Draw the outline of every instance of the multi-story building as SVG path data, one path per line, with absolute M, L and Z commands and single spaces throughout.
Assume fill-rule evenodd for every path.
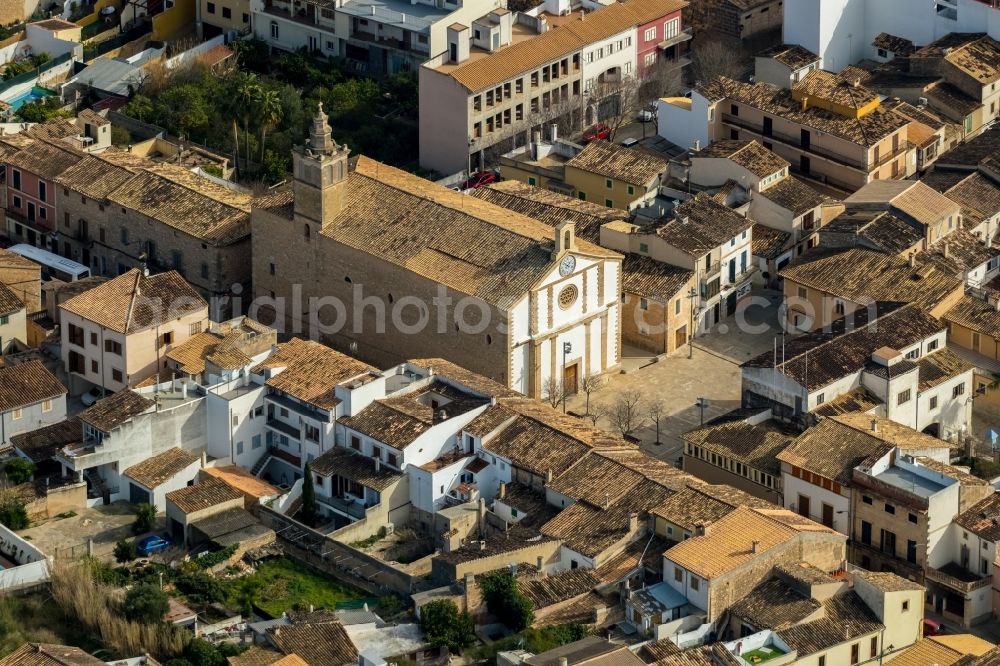
M 251 30 L 252 5 L 251 0 L 198 0 L 195 4 L 195 19 L 200 38 L 207 40 L 225 34 L 236 32 L 240 34 L 248 34 Z
M 417 355 L 447 358 L 528 395 L 541 396 L 549 384 L 561 385 L 573 393 L 581 378 L 618 367 L 620 354 L 620 255 L 576 237 L 573 222 L 553 227 L 497 206 L 471 198 L 363 157 L 348 163 L 348 150 L 334 141 L 322 111 L 314 118 L 308 146 L 294 151 L 294 182 L 263 197 L 253 209 L 254 285 L 257 296 L 279 298 L 290 307 L 275 311 L 286 333 L 306 331 L 385 366 Z M 336 316 L 336 303 L 343 309 L 344 317 Z
M 696 149 L 718 139 L 754 139 L 789 162 L 794 172 L 852 192 L 872 181 L 902 178 L 907 174 L 908 145 L 907 128 L 911 121 L 882 106 L 879 94 L 852 81 L 821 70 L 812 70 L 789 90 L 765 83 L 744 83 L 721 77 L 698 85 L 687 97 L 665 98 L 658 102 L 658 134 L 674 144 Z
M 291 2 L 284 0 L 250 0 L 248 10 L 251 14 L 254 34 L 279 51 L 294 51 L 301 48 L 330 57 L 344 58 L 353 69 L 365 74 L 381 76 L 415 69 L 428 59 L 447 50 L 447 37 L 450 27 L 455 25 L 474 26 L 478 41 L 488 44 L 492 42 L 490 25 L 505 24 L 509 32 L 512 15 L 499 0 L 445 0 L 438 2 L 423 0 L 408 2 L 401 0 L 349 0 L 345 2 L 329 3 L 321 1 Z M 207 24 L 219 24 L 217 18 L 204 7 L 200 19 Z M 220 2 L 224 20 L 226 3 Z M 229 11 L 231 19 L 236 17 L 234 9 Z M 238 28 L 250 29 L 248 24 Z
M 59 305 L 62 336 L 62 361 L 70 379 L 74 393 L 81 392 L 91 385 L 111 391 L 132 387 L 145 380 L 165 372 L 168 366 L 167 352 L 203 331 L 208 326 L 208 305 L 175 271 L 149 276 L 144 270 L 133 269 L 72 298 Z
M 5 447 L 10 444 L 12 436 L 22 433 L 26 433 L 63 420 L 66 416 L 66 389 L 62 384 L 40 361 L 34 360 L 0 368 L 0 439 Z
M 703 332 L 735 313 L 738 302 L 750 295 L 752 275 L 756 268 L 751 260 L 753 220 L 738 213 L 702 192 L 674 207 L 669 219 L 646 225 L 623 221 L 604 225 L 601 229 L 601 244 L 624 252 L 638 254 L 694 272 L 697 302 L 692 304 L 688 313 L 692 319 L 691 332 Z
M 894 35 L 919 45 L 928 44 L 951 33 L 987 33 L 995 39 L 1000 39 L 1000 5 L 994 0 L 937 0 L 925 3 L 914 0 L 805 0 L 801 2 L 790 2 L 784 4 L 784 38 L 786 42 L 799 44 L 820 56 L 823 69 L 838 71 L 867 57 L 877 57 L 877 46 L 872 46 L 877 36 L 887 30 Z
M 447 51 L 435 53 L 420 69 L 420 162 L 423 167 L 447 174 L 484 167 L 488 160 L 485 151 L 508 152 L 515 144 L 527 144 L 534 129 L 561 117 L 567 128 L 578 129 L 582 124 L 604 119 L 628 101 L 620 98 L 624 80 L 638 76 L 637 60 L 639 47 L 636 27 L 656 25 L 681 30 L 679 14 L 686 1 L 628 0 L 614 3 L 592 12 L 569 12 L 567 16 L 552 16 L 543 12 L 537 18 L 519 14 L 515 23 L 511 14 L 499 17 L 492 41 L 476 39 L 474 31 L 459 23 L 448 27 Z M 650 48 L 644 41 L 642 48 L 644 65 Z
M 685 56 L 687 51 L 686 43 L 692 39 L 692 29 L 682 27 L 682 12 L 680 6 L 675 11 L 636 26 L 636 67 L 640 79 L 660 68 L 674 69 L 685 66 L 689 61 Z
M 812 71 L 819 68 L 819 57 L 798 44 L 780 44 L 764 50 L 755 56 L 755 80 L 762 83 L 767 83 L 786 89 L 790 89 Z
M 928 248 L 937 243 L 962 226 L 961 205 L 941 194 L 919 181 L 883 181 L 869 183 L 843 200 L 847 213 L 858 211 L 887 211 L 913 227 L 924 241 L 922 249 Z
M 947 440 L 966 432 L 970 424 L 973 373 L 972 366 L 945 347 L 945 324 L 913 305 L 899 306 L 892 304 L 860 312 L 838 322 L 829 329 L 810 333 L 784 341 L 775 352 L 768 352 L 742 365 L 744 405 L 756 407 L 770 407 L 775 415 L 802 419 L 806 412 L 826 411 L 848 400 L 865 407 L 860 411 L 871 411 L 888 419 Z
M 0 282 L 10 289 L 18 299 L 24 303 L 29 313 L 39 312 L 44 309 L 41 296 L 41 266 L 17 253 L 0 248 Z
M 713 0 L 706 3 L 703 10 L 707 15 L 708 27 L 723 34 L 744 39 L 771 30 L 776 30 L 782 26 L 782 2 L 778 0 Z
M 0 356 L 9 353 L 16 341 L 22 344 L 26 344 L 28 340 L 26 322 L 26 307 L 23 301 L 8 287 L 0 281 Z

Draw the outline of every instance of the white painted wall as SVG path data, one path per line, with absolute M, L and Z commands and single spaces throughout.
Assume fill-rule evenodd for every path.
M 822 506 L 825 502 L 833 507 L 833 529 L 849 537 L 853 517 L 850 514 L 850 498 L 844 496 L 810 483 L 787 473 L 782 473 L 783 499 L 784 507 L 798 512 L 799 494 L 810 498 L 810 518 L 819 523 L 822 523 Z
M 691 108 L 687 109 L 680 106 L 676 106 L 662 99 L 657 101 L 657 134 L 667 140 L 685 149 L 692 147 L 696 140 L 702 148 L 709 144 L 709 127 L 713 119 L 711 115 L 714 111 L 709 101 L 695 90 L 691 90 Z

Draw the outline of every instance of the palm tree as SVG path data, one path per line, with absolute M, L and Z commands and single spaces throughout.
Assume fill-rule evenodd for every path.
M 232 102 L 234 110 L 242 118 L 247 152 L 246 162 L 249 167 L 249 142 L 246 138 L 249 134 L 249 120 L 252 106 L 260 91 L 260 85 L 255 74 L 244 72 L 238 72 L 234 78 L 233 83 L 233 95 Z M 237 138 L 236 154 L 238 159 L 239 153 Z
M 275 127 L 283 119 L 283 109 L 280 96 L 277 90 L 271 89 L 264 89 L 260 93 L 257 99 L 257 103 L 258 107 L 257 111 L 261 129 L 261 163 L 264 163 L 266 136 L 268 129 Z

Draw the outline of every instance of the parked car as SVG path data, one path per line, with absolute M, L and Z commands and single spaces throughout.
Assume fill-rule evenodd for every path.
M 611 129 L 604 123 L 598 123 L 583 133 L 583 142 L 588 143 L 597 140 L 608 140 L 611 135 Z
M 644 123 L 654 121 L 656 118 L 656 112 L 655 108 L 647 108 L 639 111 L 637 115 L 637 120 Z
M 103 391 L 100 387 L 94 387 L 82 395 L 80 399 L 83 406 L 88 407 L 96 403 L 102 397 Z
M 481 171 L 474 174 L 460 186 L 463 189 L 477 189 L 497 181 L 498 179 L 494 171 Z
M 167 536 L 151 535 L 139 541 L 137 545 L 137 554 L 142 557 L 147 557 L 151 555 L 165 550 L 174 544 L 172 539 Z
M 923 636 L 934 636 L 946 633 L 946 629 L 941 623 L 929 618 L 923 618 Z

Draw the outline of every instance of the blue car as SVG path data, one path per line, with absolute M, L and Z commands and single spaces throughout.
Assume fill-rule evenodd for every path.
M 173 541 L 168 537 L 164 536 L 152 535 L 141 540 L 137 545 L 137 552 L 139 556 L 147 557 L 151 555 L 165 550 L 173 545 Z

